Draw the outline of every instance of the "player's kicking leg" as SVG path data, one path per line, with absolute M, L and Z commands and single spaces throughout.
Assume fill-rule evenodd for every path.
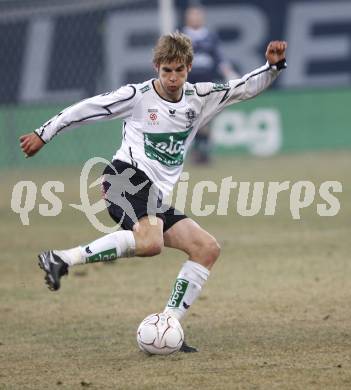
M 153 256 L 159 254 L 163 246 L 163 220 L 154 217 L 154 223 L 150 223 L 149 217 L 143 217 L 138 223 L 134 225 L 133 231 L 128 230 L 115 232 L 102 237 L 86 245 L 66 250 L 51 250 L 39 253 L 39 266 L 45 273 L 45 279 L 51 291 L 60 289 L 60 281 L 61 277 L 68 274 L 69 267 L 81 264 L 101 262 L 106 262 L 122 258 L 137 256 Z
M 90 243 L 89 245 L 61 251 L 52 251 L 44 252 L 39 255 L 40 266 L 47 273 L 45 278 L 51 290 L 56 290 L 60 288 L 60 280 L 62 276 L 68 273 L 68 267 L 78 264 L 101 261 L 110 261 L 120 257 L 141 256 L 152 256 L 160 253 L 164 243 L 169 247 L 181 250 L 187 254 L 189 258 L 182 267 L 175 282 L 173 291 L 164 311 L 181 320 L 199 295 L 209 275 L 209 271 L 219 255 L 219 247 L 217 241 L 197 224 L 189 218 L 180 220 L 172 226 L 163 234 L 163 221 L 157 217 L 155 225 L 150 223 L 149 218 L 144 217 L 134 226 L 133 231 L 121 231 L 110 234 Z M 196 352 L 197 349 L 184 343 L 181 348 L 181 352 Z
M 58 290 L 60 287 L 60 281 L 61 277 L 68 274 L 68 264 L 63 261 L 60 256 L 58 256 L 55 252 L 50 250 L 51 251 L 46 251 L 42 252 L 38 255 L 39 263 L 40 268 L 46 273 L 45 280 L 50 290 Z

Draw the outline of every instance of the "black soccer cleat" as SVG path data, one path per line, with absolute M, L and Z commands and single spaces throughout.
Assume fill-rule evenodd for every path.
M 198 349 L 194 347 L 190 346 L 184 341 L 183 342 L 183 343 L 179 351 L 182 352 L 187 353 L 191 353 L 198 352 Z
M 42 252 L 38 255 L 39 263 L 40 268 L 46 273 L 45 280 L 48 286 L 51 291 L 57 291 L 60 287 L 60 281 L 61 277 L 68 274 L 68 264 L 63 261 L 58 255 L 54 253 L 51 249 L 50 251 L 46 251 Z

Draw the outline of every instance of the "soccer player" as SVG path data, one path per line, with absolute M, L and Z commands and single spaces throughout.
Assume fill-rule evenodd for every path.
M 205 82 L 209 80 L 214 81 L 228 80 L 238 78 L 239 76 L 230 63 L 224 57 L 220 48 L 220 40 L 216 33 L 206 27 L 206 18 L 205 9 L 200 5 L 192 5 L 186 9 L 184 18 L 185 22 L 182 32 L 191 39 L 194 53 L 194 60 L 192 66 L 192 70 L 187 80 L 191 83 Z M 210 125 L 206 124 L 205 126 L 201 127 L 196 135 L 191 153 L 192 161 L 197 164 L 206 164 L 210 162 Z
M 62 276 L 67 274 L 70 267 L 80 264 L 113 260 L 124 257 L 141 256 L 152 256 L 160 254 L 164 246 L 181 250 L 189 257 L 182 266 L 174 284 L 173 290 L 164 311 L 181 320 L 199 295 L 220 253 L 220 248 L 215 238 L 190 218 L 171 207 L 164 207 L 162 199 L 172 190 L 182 171 L 184 159 L 190 144 L 198 130 L 227 106 L 253 97 L 266 89 L 286 66 L 285 55 L 287 44 L 283 41 L 273 41 L 269 43 L 265 55 L 267 60 L 266 64 L 239 79 L 232 80 L 225 84 L 215 84 L 211 82 L 192 84 L 186 81 L 192 66 L 193 54 L 191 40 L 180 32 L 161 36 L 154 50 L 153 64 L 158 77 L 139 84 L 129 84 L 114 91 L 86 99 L 65 109 L 33 132 L 20 137 L 20 145 L 26 156 L 33 156 L 57 135 L 81 125 L 104 119 L 120 118 L 124 119 L 122 144 L 114 156 L 111 164 L 104 169 L 103 184 L 109 214 L 123 229 L 104 236 L 90 243 L 69 249 L 44 251 L 39 254 L 39 265 L 45 273 L 46 282 L 51 290 L 59 290 Z M 182 348 L 183 352 L 193 352 L 197 349 L 184 344 Z M 128 209 L 134 211 L 127 214 Z

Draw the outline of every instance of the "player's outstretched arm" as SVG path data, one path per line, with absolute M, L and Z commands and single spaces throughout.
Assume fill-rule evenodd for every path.
M 132 115 L 135 102 L 140 96 L 141 92 L 137 91 L 133 85 L 127 85 L 116 90 L 85 99 L 68 107 L 36 129 L 33 134 L 26 134 L 21 139 L 21 146 L 24 152 L 29 156 L 33 155 L 46 143 L 50 142 L 54 136 L 84 125 L 101 120 L 105 120 L 117 118 L 125 119 Z
M 253 98 L 267 89 L 278 76 L 281 71 L 287 66 L 285 57 L 287 46 L 287 42 L 283 41 L 271 41 L 267 46 L 265 57 L 267 61 L 266 64 L 242 76 L 241 78 L 229 80 L 227 84 L 221 85 L 210 83 L 196 83 L 196 90 L 198 95 L 205 97 L 205 107 L 202 125 L 207 123 L 217 114 L 227 106 L 246 100 Z
M 34 155 L 43 147 L 45 143 L 42 140 L 36 133 L 32 132 L 32 133 L 22 135 L 19 139 L 20 141 L 20 146 L 22 150 L 26 157 L 30 157 Z

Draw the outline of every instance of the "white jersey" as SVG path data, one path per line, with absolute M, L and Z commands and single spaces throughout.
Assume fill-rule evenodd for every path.
M 35 131 L 45 143 L 49 142 L 54 136 L 84 124 L 90 123 L 102 119 L 108 119 L 119 118 L 123 119 L 123 136 L 122 143 L 113 158 L 127 162 L 145 172 L 152 182 L 166 195 L 172 190 L 182 171 L 184 159 L 191 143 L 195 136 L 197 131 L 228 105 L 252 98 L 267 88 L 277 76 L 279 71 L 267 64 L 244 76 L 240 79 L 232 80 L 225 84 L 203 83 L 192 84 L 185 82 L 182 95 L 178 102 L 172 102 L 164 99 L 156 91 L 154 78 L 143 83 L 126 85 L 114 91 L 86 99 L 69 107 L 51 119 Z

